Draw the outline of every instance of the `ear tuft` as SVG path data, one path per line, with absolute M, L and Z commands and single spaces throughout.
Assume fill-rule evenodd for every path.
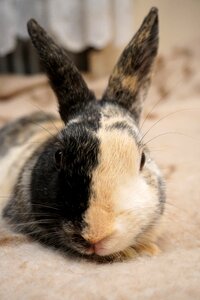
M 33 44 L 37 51 L 43 65 L 50 80 L 50 82 L 57 96 L 59 104 L 59 111 L 62 119 L 66 123 L 70 116 L 81 110 L 89 101 L 93 101 L 95 98 L 94 94 L 88 89 L 87 85 L 79 72 L 76 67 L 73 63 L 68 57 L 65 50 L 57 45 L 53 40 L 46 32 L 34 19 L 30 19 L 27 24 L 28 31 Z
M 158 48 L 158 8 L 153 7 L 144 20 L 141 26 L 122 53 L 113 71 L 109 80 L 108 86 L 103 97 L 103 100 L 107 100 L 115 102 L 127 109 L 133 114 L 137 122 L 139 121 L 143 102 L 149 87 L 153 63 L 157 54 Z

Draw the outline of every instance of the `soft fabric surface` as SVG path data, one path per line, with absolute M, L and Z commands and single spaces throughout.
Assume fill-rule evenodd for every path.
M 102 265 L 80 261 L 75 261 L 43 247 L 21 236 L 16 236 L 1 224 L 0 231 L 0 300 L 33 299 L 132 299 L 200 299 L 200 188 L 200 81 L 199 66 L 200 58 L 197 51 L 186 49 L 177 49 L 168 56 L 159 58 L 152 88 L 145 106 L 144 118 L 148 115 L 142 128 L 143 132 L 148 132 L 145 137 L 152 153 L 161 167 L 166 178 L 167 184 L 167 201 L 165 215 L 163 219 L 163 232 L 158 242 L 163 252 L 155 257 L 142 257 L 132 261 Z M 0 77 L 0 120 L 1 124 L 16 117 L 38 109 L 54 111 L 56 106 L 55 100 L 44 76 L 39 76 L 32 78 Z M 105 86 L 106 80 L 93 80 L 88 78 L 89 85 L 100 93 Z

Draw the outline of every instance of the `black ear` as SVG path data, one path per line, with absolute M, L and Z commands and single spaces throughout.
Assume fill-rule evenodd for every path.
M 124 50 L 119 59 L 119 60 L 114 69 L 109 80 L 108 86 L 103 97 L 103 100 L 108 100 L 116 102 L 128 110 L 134 115 L 137 122 L 138 122 L 142 108 L 143 101 L 149 88 L 152 66 L 157 53 L 158 47 L 158 12 L 157 8 L 152 8 L 144 20 L 140 28 Z
M 94 94 L 88 89 L 87 85 L 79 72 L 75 66 L 72 62 L 68 57 L 64 49 L 58 46 L 39 24 L 35 20 L 31 19 L 27 25 L 29 34 L 33 44 L 37 50 L 38 54 L 50 80 L 50 82 L 57 96 L 59 104 L 59 112 L 64 122 L 68 122 L 67 121 L 70 115 L 74 114 L 78 110 L 82 108 L 88 102 L 95 99 Z

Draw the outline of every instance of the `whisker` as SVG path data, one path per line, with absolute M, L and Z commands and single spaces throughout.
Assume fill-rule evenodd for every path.
M 154 140 L 159 137 L 166 135 L 173 134 L 181 135 L 182 136 L 196 140 L 195 138 L 186 134 L 178 132 L 175 132 L 171 131 L 173 132 L 168 132 L 162 133 L 152 138 L 146 142 L 145 141 L 145 145 L 146 145 L 150 142 Z
M 190 219 L 190 216 L 187 211 L 180 207 L 178 207 L 174 204 L 168 201 L 167 200 L 164 204 L 164 212 L 162 217 L 161 220 L 162 223 L 166 221 L 166 218 L 173 218 L 173 215 L 170 215 L 175 212 L 175 208 L 177 210 L 179 219 L 172 219 L 174 223 L 175 222 L 179 222 L 179 221 L 183 224 L 185 224 L 185 220 L 189 217 Z M 136 212 L 136 209 L 131 208 L 126 210 L 125 209 L 124 213 L 129 213 Z M 193 226 L 198 226 L 198 223 L 193 220 L 191 220 L 191 224 L 195 225 Z M 154 208 L 154 206 L 150 205 L 146 205 L 145 208 Z M 142 209 L 138 209 L 139 212 Z M 184 217 L 184 219 L 181 218 Z M 167 220 L 168 222 L 168 219 Z
M 31 122 L 31 123 L 39 127 L 44 130 L 52 137 L 56 139 L 58 143 L 60 143 L 63 147 L 64 145 L 64 144 L 62 140 L 62 139 L 59 138 L 59 135 L 52 134 L 49 130 L 40 124 L 36 122 L 32 121 Z M 60 134 L 60 131 L 59 132 Z
M 144 124 L 145 124 L 145 122 L 148 118 L 150 114 L 154 111 L 155 107 L 157 107 L 157 105 L 158 105 L 163 101 L 164 97 L 163 96 L 159 98 L 153 106 L 151 110 L 148 112 L 143 121 L 140 127 L 139 128 L 140 132 L 141 130 L 142 129 Z M 172 86 L 169 90 L 170 93 L 174 91 L 174 89 L 178 87 L 179 85 L 183 83 L 183 78 L 182 80 L 180 76 L 179 79 L 176 83 L 176 84 Z
M 44 130 L 48 133 L 50 134 L 48 135 L 52 135 L 50 136 L 55 137 L 55 135 L 54 135 L 46 128 L 40 124 L 36 123 L 38 122 L 31 121 L 31 123 L 39 127 Z
M 47 113 L 38 105 L 37 105 L 31 101 L 29 101 L 30 104 L 36 108 L 41 112 L 45 114 Z M 56 130 L 58 134 L 60 131 L 56 125 L 51 118 L 50 121 Z
M 177 113 L 184 112 L 182 111 L 195 110 L 199 108 L 185 108 L 187 109 L 183 109 L 172 112 L 164 116 L 158 120 L 145 132 L 141 138 L 141 140 L 139 142 L 141 143 L 146 135 L 149 133 L 152 128 L 153 128 L 159 123 L 163 120 L 167 118 L 172 115 L 176 114 Z
M 24 222 L 18 223 L 18 222 L 14 225 L 16 226 L 20 227 L 18 226 L 31 225 L 35 225 L 44 224 L 48 224 L 52 222 L 55 222 L 55 219 L 41 219 L 43 220 L 31 221 Z
M 49 217 L 53 217 L 49 214 L 45 213 L 38 213 L 34 212 L 26 213 L 21 212 L 23 213 L 17 212 L 17 215 L 26 216 L 32 216 L 30 217 L 34 216 Z M 59 216 L 61 215 L 57 214 L 54 213 L 53 215 L 59 217 L 57 216 L 61 217 Z
M 32 206 L 36 206 L 40 207 L 49 208 L 54 210 L 58 210 L 59 212 L 59 210 L 58 206 L 54 207 L 43 204 L 31 203 Z

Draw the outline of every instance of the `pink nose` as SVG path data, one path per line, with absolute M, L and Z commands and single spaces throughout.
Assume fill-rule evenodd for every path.
M 106 238 L 103 238 L 103 239 L 95 243 L 92 243 L 90 247 L 87 250 L 87 254 L 95 254 L 93 253 L 100 255 L 101 255 L 101 254 L 105 248 L 104 249 L 104 245 Z

